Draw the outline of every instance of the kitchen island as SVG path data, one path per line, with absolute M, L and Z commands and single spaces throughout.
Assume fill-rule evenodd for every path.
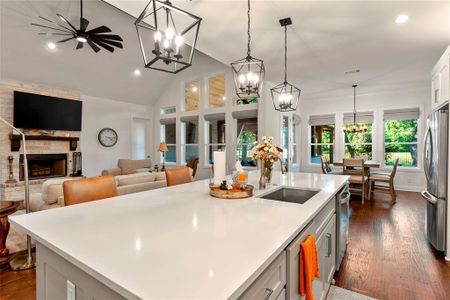
M 208 180 L 117 197 L 103 200 L 13 217 L 10 220 L 13 226 L 28 233 L 37 243 L 37 292 L 38 300 L 61 296 L 67 300 L 66 292 L 76 289 L 76 299 L 93 299 L 88 294 L 96 290 L 95 299 L 232 299 L 240 297 L 268 267 L 276 261 L 289 245 L 325 207 L 334 207 L 334 197 L 346 184 L 349 177 L 317 174 L 273 172 L 272 186 L 268 189 L 255 191 L 254 197 L 240 200 L 224 200 L 213 198 L 208 194 Z M 281 186 L 310 189 L 315 189 L 319 192 L 303 204 L 289 203 L 258 198 Z M 249 183 L 257 187 L 257 172 L 249 174 Z

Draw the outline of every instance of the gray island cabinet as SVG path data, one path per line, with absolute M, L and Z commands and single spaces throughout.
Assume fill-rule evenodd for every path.
M 207 193 L 208 181 L 202 181 L 82 204 L 13 217 L 10 223 L 31 235 L 36 242 L 37 258 L 37 300 L 68 299 L 72 300 L 159 299 L 302 299 L 298 293 L 298 285 L 300 244 L 311 234 L 315 235 L 318 249 L 320 276 L 313 284 L 315 299 L 325 299 L 336 267 L 336 195 L 344 188 L 349 177 L 302 173 L 282 174 L 275 172 L 270 190 L 256 190 L 253 198 L 234 201 L 211 198 Z M 315 195 L 302 204 L 264 199 L 260 196 L 284 187 L 316 190 Z M 250 184 L 257 186 L 257 173 L 250 173 Z

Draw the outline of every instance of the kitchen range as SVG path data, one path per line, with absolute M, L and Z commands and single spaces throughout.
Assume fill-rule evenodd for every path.
M 313 282 L 314 299 L 325 299 L 335 272 L 342 258 L 348 226 L 348 176 L 338 176 L 303 173 L 286 173 L 274 172 L 271 187 L 264 190 L 256 190 L 254 196 L 243 200 L 222 200 L 208 196 L 208 180 L 112 198 L 107 201 L 98 201 L 11 218 L 12 223 L 32 236 L 37 244 L 37 299 L 61 299 L 66 297 L 68 288 L 75 290 L 79 299 L 154 299 L 158 298 L 233 299 L 299 299 L 299 264 L 301 243 L 313 234 L 316 238 L 318 261 L 321 276 Z M 257 172 L 250 172 L 248 182 L 256 187 L 258 180 Z M 72 234 L 64 234 L 70 227 Z

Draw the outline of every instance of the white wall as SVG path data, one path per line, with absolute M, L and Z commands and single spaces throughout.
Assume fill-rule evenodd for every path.
M 81 149 L 83 157 L 83 174 L 86 176 L 96 176 L 100 175 L 103 169 L 112 168 L 116 167 L 118 158 L 132 158 L 132 127 L 133 117 L 151 118 L 152 111 L 151 107 L 142 105 L 128 103 L 84 95 L 80 96 L 83 103 L 83 114 L 81 140 Z M 118 133 L 118 143 L 113 147 L 108 148 L 102 146 L 98 141 L 98 134 L 100 130 L 107 127 L 112 128 Z
M 419 125 L 419 157 L 418 168 L 412 169 L 400 169 L 395 179 L 395 184 L 398 189 L 420 191 L 424 188 L 426 183 L 421 162 L 422 156 L 422 145 L 426 122 L 426 117 L 430 111 L 430 90 L 428 82 L 412 88 L 407 88 L 396 91 L 364 93 L 364 89 L 357 90 L 357 111 L 374 111 L 374 125 L 373 148 L 373 159 L 379 161 L 383 161 L 383 146 L 382 115 L 383 109 L 417 106 L 421 107 L 421 117 Z M 309 132 L 308 119 L 310 115 L 335 113 L 337 125 L 341 122 L 344 112 L 351 112 L 353 109 L 353 100 L 351 87 L 349 87 L 349 96 L 333 96 L 332 92 L 328 97 L 317 99 L 303 99 L 299 107 L 298 112 L 301 116 L 301 134 L 300 138 L 301 148 L 301 172 L 320 172 L 320 165 L 309 164 L 310 155 L 308 144 Z M 342 159 L 343 153 L 343 148 L 342 141 L 336 136 L 335 153 L 335 160 Z M 337 132 L 341 129 L 338 125 Z

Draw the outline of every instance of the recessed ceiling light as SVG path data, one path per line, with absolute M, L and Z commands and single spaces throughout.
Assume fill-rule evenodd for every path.
M 135 76 L 140 76 L 141 75 L 141 71 L 139 69 L 135 69 L 133 73 Z
M 395 21 L 397 24 L 401 24 L 407 22 L 409 18 L 409 16 L 405 14 L 400 14 L 402 15 L 398 15 L 395 20 Z
M 56 44 L 53 42 L 49 42 L 47 45 L 48 48 L 52 50 L 56 49 Z

